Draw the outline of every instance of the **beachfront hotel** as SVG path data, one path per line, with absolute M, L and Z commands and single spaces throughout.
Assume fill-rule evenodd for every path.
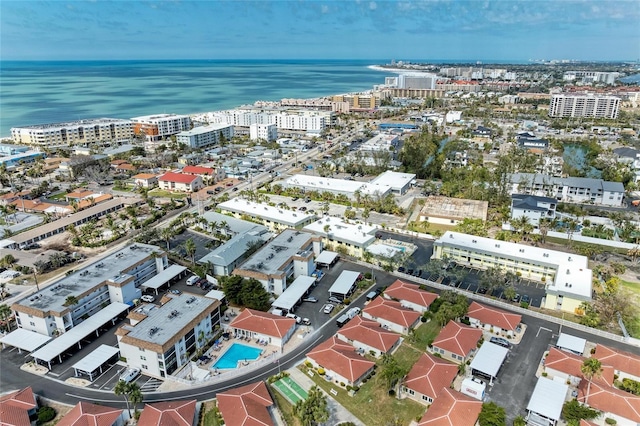
M 449 259 L 461 265 L 479 269 L 498 268 L 505 272 L 511 272 L 526 279 L 542 282 L 546 284 L 546 294 L 544 308 L 574 313 L 579 310 L 580 303 L 592 301 L 592 272 L 588 267 L 588 258 L 584 256 L 520 244 L 448 231 L 434 243 L 434 253 L 431 259 Z
M 191 129 L 191 122 L 190 117 L 186 115 L 166 114 L 157 114 L 145 116 L 135 117 L 130 120 L 133 122 L 133 134 L 144 134 L 147 140 L 151 142 L 158 141 L 187 130 Z
M 56 146 L 80 144 L 84 143 L 129 141 L 133 135 L 133 123 L 129 120 L 110 118 L 98 118 L 66 122 L 17 127 L 11 129 L 12 140 L 17 144 L 45 146 Z

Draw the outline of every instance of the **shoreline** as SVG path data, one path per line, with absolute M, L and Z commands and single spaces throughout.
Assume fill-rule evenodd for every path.
M 414 70 L 402 68 L 389 68 L 378 65 L 368 65 L 367 68 L 375 71 L 382 72 L 392 73 L 401 75 L 418 74 L 426 74 L 433 77 L 438 77 L 435 73 L 430 72 L 421 70 Z

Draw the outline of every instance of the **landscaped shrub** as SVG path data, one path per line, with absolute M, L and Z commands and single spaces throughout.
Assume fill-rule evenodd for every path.
M 37 414 L 38 420 L 38 424 L 42 424 L 50 421 L 54 419 L 56 415 L 56 414 L 55 410 L 51 407 L 45 406 L 38 408 Z
M 345 387 L 345 383 L 344 382 L 340 382 L 340 386 L 343 387 Z
M 394 389 L 390 389 L 388 392 L 389 396 L 394 397 L 395 397 L 396 392 L 395 391 Z
M 317 372 L 318 372 L 319 375 L 325 375 L 325 371 L 324 368 L 318 368 Z
M 614 419 L 610 418 L 606 418 L 605 421 L 606 424 L 611 425 L 616 425 L 617 423 L 618 422 Z

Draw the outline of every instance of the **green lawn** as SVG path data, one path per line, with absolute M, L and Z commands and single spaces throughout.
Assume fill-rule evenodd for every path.
M 418 327 L 414 331 L 413 335 L 406 339 L 405 341 L 415 348 L 421 351 L 426 351 L 427 346 L 431 344 L 440 331 L 441 327 L 436 321 L 432 320 L 426 323 L 423 323 Z
M 635 306 L 640 306 L 640 283 L 626 281 L 624 280 L 620 280 L 622 287 L 631 293 L 631 297 L 635 300 Z M 635 315 L 635 321 L 631 324 L 626 324 L 627 330 L 632 337 L 636 338 L 640 338 L 640 315 Z
M 202 409 L 205 410 L 205 413 L 202 420 L 202 426 L 222 426 L 218 419 L 217 415 L 218 411 L 213 403 L 206 403 Z
M 275 404 L 279 409 L 286 424 L 290 426 L 297 426 L 300 424 L 298 420 L 294 415 L 293 410 L 293 405 L 283 396 L 278 392 L 272 392 L 274 399 Z
M 64 200 L 67 194 L 68 193 L 61 193 L 54 195 L 46 197 L 53 200 Z
M 186 198 L 188 194 L 184 193 L 175 193 L 163 190 L 155 189 L 157 190 L 150 191 L 149 190 L 148 195 L 152 197 L 171 198 L 179 199 Z

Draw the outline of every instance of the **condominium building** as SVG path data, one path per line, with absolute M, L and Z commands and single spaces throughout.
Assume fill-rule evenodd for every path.
M 113 142 L 130 140 L 133 135 L 133 123 L 129 120 L 110 118 L 98 118 L 67 122 L 17 127 L 11 129 L 12 139 L 17 144 L 48 146 L 70 145 L 97 142 Z
M 590 117 L 614 119 L 618 117 L 619 110 L 621 99 L 615 96 L 599 95 L 588 93 L 576 94 L 561 93 L 557 94 L 553 94 L 551 98 L 549 112 L 549 117 Z
M 230 213 L 237 218 L 251 220 L 258 223 L 262 222 L 262 224 L 272 230 L 278 231 L 282 229 L 289 228 L 299 229 L 312 222 L 316 219 L 315 214 L 299 211 L 285 209 L 281 207 L 276 207 L 243 199 L 238 196 L 216 206 L 224 213 Z
M 542 219 L 553 220 L 556 216 L 557 199 L 551 198 L 520 194 L 512 194 L 511 199 L 511 219 L 517 219 L 524 216 L 528 219 L 530 224 L 537 228 L 539 227 L 540 222 Z
M 275 141 L 278 136 L 278 130 L 276 124 L 250 124 L 250 140 L 263 140 L 269 142 Z
M 281 183 L 284 188 L 298 188 L 308 192 L 315 191 L 319 193 L 327 192 L 338 195 L 345 195 L 351 199 L 355 199 L 361 196 L 382 197 L 391 192 L 391 187 L 386 184 L 366 183 L 358 181 L 323 177 L 311 175 L 297 174 L 287 179 Z
M 190 117 L 186 115 L 166 114 L 151 115 L 132 118 L 134 135 L 142 134 L 146 136 L 147 141 L 157 141 L 190 129 L 191 125 Z
M 130 324 L 121 326 L 116 332 L 120 354 L 126 359 L 129 366 L 139 368 L 146 374 L 158 377 L 166 377 L 190 361 L 191 356 L 213 336 L 214 328 L 220 324 L 220 300 L 184 293 L 180 295 L 171 295 L 166 303 L 159 307 L 155 305 L 142 305 L 129 313 Z
M 563 80 L 568 81 L 574 81 L 578 80 L 584 84 L 600 83 L 604 83 L 609 85 L 613 85 L 620 74 L 617 72 L 609 72 L 587 71 L 566 71 L 563 76 Z
M 546 294 L 544 307 L 548 309 L 560 310 L 573 313 L 577 310 L 582 302 L 589 302 L 592 298 L 592 272 L 588 267 L 588 257 L 573 254 L 520 244 L 480 237 L 448 231 L 434 243 L 434 250 L 433 259 L 450 259 L 459 264 L 479 269 L 498 268 L 506 272 L 512 272 L 527 279 L 546 283 Z
M 350 110 L 357 109 L 373 109 L 377 108 L 381 106 L 381 98 L 373 94 L 346 94 L 344 95 L 337 95 L 332 97 L 332 102 L 344 102 L 348 103 Z
M 228 142 L 234 135 L 234 129 L 232 125 L 224 124 L 212 124 L 200 127 L 196 127 L 190 130 L 182 131 L 176 135 L 176 141 L 191 148 L 195 149 L 209 147 L 213 145 L 218 145 L 223 136 Z
M 65 333 L 102 309 L 112 303 L 128 304 L 141 296 L 140 285 L 168 267 L 167 254 L 155 246 L 137 243 L 126 247 L 72 273 L 59 279 L 47 287 L 13 304 L 11 308 L 15 312 L 17 324 L 21 328 L 49 336 Z
M 280 109 L 246 108 L 212 112 L 201 115 L 199 118 L 210 123 L 224 123 L 249 129 L 251 125 L 256 124 L 264 125 L 275 124 L 278 130 L 291 131 L 300 131 L 313 134 L 319 134 L 328 127 L 332 125 L 334 113 L 331 111 L 319 111 Z

